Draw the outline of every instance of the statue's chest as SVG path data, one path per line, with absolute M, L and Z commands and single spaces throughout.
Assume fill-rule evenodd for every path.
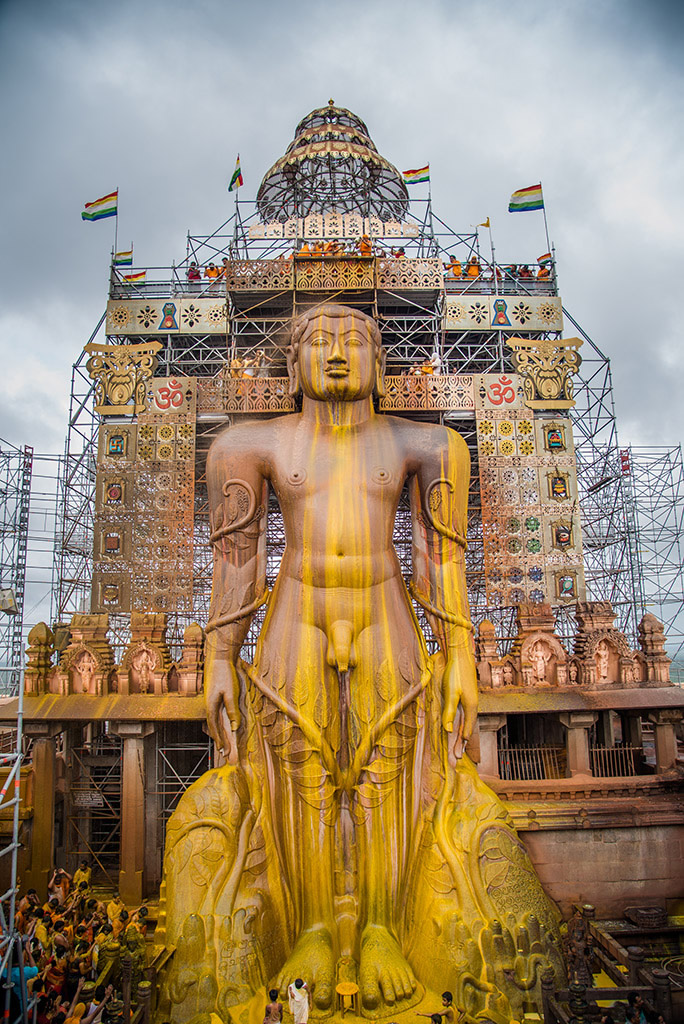
M 334 494 L 337 499 L 352 503 L 361 497 L 397 499 L 404 482 L 403 460 L 397 459 L 394 453 L 384 451 L 378 445 L 341 443 L 322 445 L 318 451 L 315 444 L 292 453 L 288 460 L 279 461 L 275 468 L 273 483 L 278 494 L 294 498 L 314 497 L 325 493 Z

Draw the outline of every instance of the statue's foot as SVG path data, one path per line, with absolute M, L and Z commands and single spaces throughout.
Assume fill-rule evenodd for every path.
M 416 991 L 417 983 L 412 970 L 402 953 L 397 941 L 386 928 L 376 925 L 366 925 L 361 940 L 359 978 L 362 1004 L 365 1010 L 375 1010 L 382 1004 L 394 1005 L 404 1003 L 396 1008 L 402 1010 L 407 1008 L 406 1002 L 411 1000 Z
M 281 1000 L 287 1001 L 287 987 L 298 978 L 302 978 L 308 984 L 314 1006 L 324 1011 L 331 1007 L 333 998 L 335 963 L 330 932 L 322 926 L 301 932 L 292 953 L 279 973 L 276 984 Z

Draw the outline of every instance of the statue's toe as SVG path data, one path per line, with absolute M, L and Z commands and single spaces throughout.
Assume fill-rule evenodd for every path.
M 315 1006 L 319 1009 L 324 1010 L 329 1009 L 332 1003 L 332 979 L 325 978 L 321 979 L 317 979 L 313 995 L 313 1001 Z
M 380 986 L 385 1003 L 392 1005 L 396 1002 L 397 995 L 394 980 L 392 976 L 394 972 L 389 969 L 383 969 L 380 973 Z

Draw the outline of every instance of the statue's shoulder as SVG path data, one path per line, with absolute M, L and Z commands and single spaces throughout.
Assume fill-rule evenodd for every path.
M 291 422 L 297 419 L 297 415 L 288 415 L 265 420 L 251 420 L 235 423 L 226 427 L 215 439 L 210 446 L 208 457 L 213 462 L 224 457 L 240 455 L 258 455 L 272 451 L 277 438 L 282 438 L 284 433 L 291 428 Z
M 387 416 L 386 419 L 390 428 L 400 436 L 409 447 L 417 447 L 423 450 L 437 451 L 445 448 L 467 446 L 465 441 L 460 433 L 450 427 L 441 424 L 420 422 L 401 417 Z

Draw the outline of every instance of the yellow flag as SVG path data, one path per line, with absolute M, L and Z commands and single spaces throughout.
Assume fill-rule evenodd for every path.
M 485 222 L 483 222 L 475 226 L 481 226 L 487 228 L 491 227 L 490 226 L 490 221 L 489 217 L 488 217 Z

